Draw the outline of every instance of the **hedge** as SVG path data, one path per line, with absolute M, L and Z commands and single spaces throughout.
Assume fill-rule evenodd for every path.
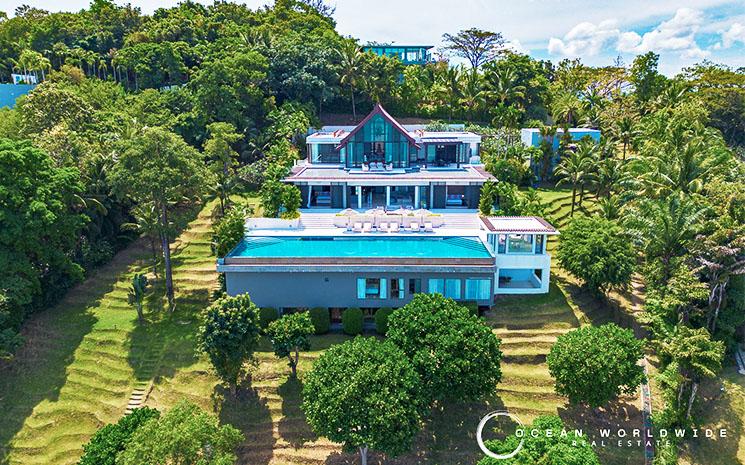
M 376 327 L 376 332 L 379 334 L 384 336 L 387 332 L 388 326 L 388 320 L 389 316 L 393 313 L 393 309 L 389 307 L 384 307 L 377 310 L 374 316 Z
M 314 327 L 315 333 L 317 335 L 325 334 L 329 332 L 330 328 L 330 313 L 328 308 L 318 307 L 310 308 L 309 312 L 312 323 Z
M 363 327 L 363 313 L 361 309 L 357 308 L 347 308 L 342 314 L 342 326 L 344 334 L 353 335 L 361 334 Z
M 266 329 L 270 323 L 278 319 L 279 319 L 279 313 L 277 309 L 270 307 L 260 307 L 259 318 L 260 316 L 259 323 L 261 330 L 266 330 Z

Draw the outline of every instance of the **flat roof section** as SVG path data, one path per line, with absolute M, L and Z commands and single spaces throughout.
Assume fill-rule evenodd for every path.
M 426 170 L 410 171 L 397 170 L 391 171 L 374 171 L 348 170 L 337 167 L 326 167 L 307 165 L 294 171 L 283 181 L 295 183 L 332 182 L 347 182 L 351 185 L 372 185 L 368 183 L 372 180 L 376 184 L 385 185 L 390 182 L 401 182 L 407 185 L 413 185 L 412 182 L 421 181 L 425 183 L 434 182 L 445 182 L 466 184 L 475 183 L 483 183 L 488 180 L 495 180 L 494 176 L 487 172 L 481 167 L 468 165 L 461 168 L 449 169 L 431 168 Z
M 495 217 L 481 217 L 481 220 L 489 232 L 506 233 L 528 233 L 555 235 L 560 234 L 553 226 L 543 219 L 535 216 L 517 217 Z

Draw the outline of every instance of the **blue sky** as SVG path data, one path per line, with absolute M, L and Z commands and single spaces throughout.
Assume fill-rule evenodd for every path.
M 610 64 L 620 54 L 628 65 L 636 54 L 652 50 L 660 54 L 660 70 L 669 75 L 677 73 L 681 68 L 705 59 L 737 67 L 745 67 L 745 0 L 612 0 L 581 1 L 577 0 L 446 0 L 330 0 L 336 7 L 337 28 L 343 34 L 370 41 L 440 45 L 442 34 L 470 27 L 499 31 L 517 49 L 537 58 L 549 58 L 556 61 L 565 57 L 581 57 L 583 62 L 593 65 Z M 10 13 L 22 3 L 50 10 L 76 10 L 86 6 L 89 0 L 0 0 L 0 8 Z M 148 14 L 158 7 L 175 5 L 178 0 L 129 0 Z M 253 8 L 266 4 L 265 0 L 245 0 Z

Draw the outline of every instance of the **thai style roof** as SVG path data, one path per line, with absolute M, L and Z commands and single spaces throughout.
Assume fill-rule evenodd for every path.
M 403 126 L 397 121 L 378 103 L 376 103 L 373 109 L 357 126 L 344 136 L 344 137 L 336 148 L 338 150 L 345 146 L 354 135 L 366 125 L 374 116 L 379 114 L 386 120 L 408 140 L 411 145 L 418 146 L 415 140 Z
M 544 234 L 553 235 L 560 233 L 554 227 L 542 218 L 533 216 L 521 216 L 517 217 L 513 216 L 493 216 L 489 217 L 481 217 L 481 221 L 489 232 L 506 233 Z

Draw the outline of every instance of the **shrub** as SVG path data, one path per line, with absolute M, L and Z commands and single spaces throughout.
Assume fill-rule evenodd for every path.
M 325 334 L 329 332 L 330 326 L 330 314 L 328 309 L 323 307 L 316 307 L 309 310 L 311 320 L 314 327 L 315 333 L 317 335 Z
M 84 452 L 79 462 L 79 465 L 114 465 L 115 463 L 117 454 L 124 450 L 127 443 L 135 432 L 148 421 L 159 416 L 159 411 L 146 407 L 142 407 L 134 410 L 120 419 L 117 423 L 105 425 L 92 436 L 88 444 L 83 446 Z
M 342 326 L 344 334 L 353 335 L 361 334 L 363 326 L 363 313 L 361 309 L 357 308 L 347 308 L 342 314 Z
M 475 301 L 465 301 L 461 303 L 462 306 L 469 310 L 469 313 L 476 316 L 479 316 L 479 306 L 477 302 Z
M 270 307 L 261 307 L 259 314 L 259 325 L 262 330 L 266 330 L 271 322 L 275 321 L 279 319 L 279 313 L 277 309 Z
M 376 328 L 376 332 L 381 335 L 386 335 L 388 328 L 388 322 L 389 316 L 393 313 L 393 309 L 389 307 L 384 307 L 377 310 L 374 316 L 375 320 Z

